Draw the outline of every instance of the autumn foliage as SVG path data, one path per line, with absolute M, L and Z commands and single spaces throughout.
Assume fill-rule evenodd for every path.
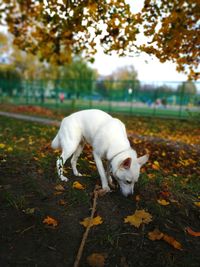
M 141 12 L 134 12 L 134 3 L 132 9 L 128 3 L 124 0 L 111 0 L 97 1 L 93 0 L 81 1 L 35 1 L 31 0 L 25 1 L 3 0 L 0 9 L 0 17 L 2 23 L 7 23 L 9 30 L 14 36 L 14 43 L 24 50 L 38 55 L 42 60 L 45 59 L 53 63 L 62 64 L 71 61 L 72 56 L 82 53 L 89 61 L 94 61 L 94 55 L 97 51 L 97 46 L 101 45 L 105 53 L 109 54 L 113 51 L 117 52 L 119 56 L 132 55 L 142 51 L 155 56 L 162 62 L 170 60 L 177 64 L 177 70 L 185 72 L 192 78 L 197 79 L 199 75 L 197 68 L 199 63 L 200 53 L 199 47 L 200 41 L 199 17 L 200 11 L 200 5 L 199 1 L 193 0 L 165 0 L 161 1 L 157 0 L 145 0 Z M 145 36 L 143 43 L 138 44 L 138 38 L 141 34 Z

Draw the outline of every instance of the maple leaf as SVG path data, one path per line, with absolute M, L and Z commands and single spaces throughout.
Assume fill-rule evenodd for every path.
M 92 224 L 89 226 L 92 226 L 102 224 L 103 222 L 102 218 L 99 216 L 97 216 L 92 219 L 89 217 L 85 218 L 82 222 L 79 223 L 81 224 L 85 227 L 87 227 L 90 225 L 88 224 Z
M 75 181 L 72 186 L 74 188 L 79 190 L 83 190 L 87 187 L 84 185 L 83 185 L 77 181 Z
M 106 255 L 104 254 L 96 253 L 92 253 L 91 255 L 87 257 L 87 264 L 88 262 L 89 266 L 94 267 L 103 267 L 105 265 L 105 261 Z
M 200 232 L 196 232 L 191 229 L 190 227 L 186 227 L 186 229 L 187 233 L 191 235 L 196 237 L 200 237 Z
M 126 217 L 125 219 L 124 217 L 124 222 L 127 223 L 129 223 L 134 226 L 138 228 L 139 228 L 139 227 L 142 223 L 147 224 L 152 221 L 152 215 L 144 210 L 136 210 L 134 214 Z
M 157 201 L 160 205 L 165 206 L 169 205 L 171 203 L 169 202 L 164 199 L 158 199 Z
M 49 216 L 47 216 L 43 221 L 44 224 L 51 225 L 55 227 L 58 225 L 58 222 L 53 218 Z

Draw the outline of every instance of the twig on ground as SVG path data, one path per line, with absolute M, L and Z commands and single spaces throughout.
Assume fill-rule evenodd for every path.
M 78 267 L 80 262 L 85 244 L 86 241 L 92 224 L 92 219 L 94 218 L 95 210 L 96 212 L 97 199 L 100 194 L 99 186 L 96 186 L 94 190 L 94 194 L 93 203 L 90 219 L 89 223 L 83 235 L 81 243 L 77 254 L 76 259 L 74 263 L 74 267 Z

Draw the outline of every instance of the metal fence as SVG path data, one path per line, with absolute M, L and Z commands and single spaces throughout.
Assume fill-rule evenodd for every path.
M 188 117 L 200 118 L 200 83 L 164 82 L 119 81 L 103 80 L 31 80 L 4 80 L 0 78 L 0 99 L 1 103 L 7 103 L 33 105 L 40 105 L 53 108 L 68 109 L 73 110 L 91 108 L 97 108 L 111 112 L 120 112 L 138 115 L 187 118 Z

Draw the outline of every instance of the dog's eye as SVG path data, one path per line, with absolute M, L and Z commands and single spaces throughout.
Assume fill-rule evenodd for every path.
M 127 185 L 128 184 L 131 184 L 133 182 L 129 180 L 126 180 Z

